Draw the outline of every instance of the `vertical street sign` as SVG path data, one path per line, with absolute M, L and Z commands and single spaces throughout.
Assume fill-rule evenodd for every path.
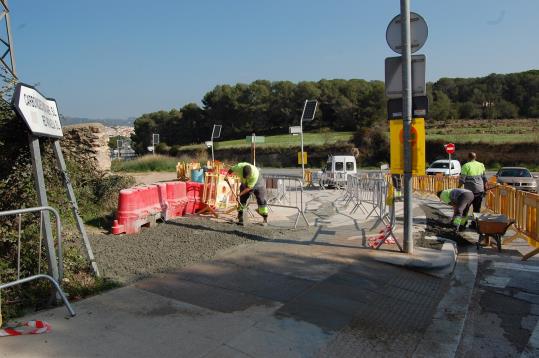
M 404 196 L 404 251 L 413 255 L 412 214 L 412 137 L 411 139 L 412 116 L 412 53 L 418 51 L 424 44 L 428 35 L 428 29 L 425 20 L 417 14 L 410 12 L 410 0 L 400 0 L 400 15 L 395 16 L 390 22 L 386 31 L 386 40 L 390 48 L 396 52 L 402 55 L 401 61 L 402 69 L 402 109 L 403 131 L 404 157 L 404 178 L 403 182 Z

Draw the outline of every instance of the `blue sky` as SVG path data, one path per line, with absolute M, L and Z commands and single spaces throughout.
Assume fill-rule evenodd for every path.
M 200 103 L 204 94 L 219 84 L 249 83 L 257 79 L 301 81 L 339 78 L 384 79 L 384 57 L 395 56 L 385 42 L 386 25 L 400 10 L 397 0 L 101 0 L 10 0 L 9 4 L 17 68 L 20 80 L 29 84 L 39 83 L 38 89 L 44 94 L 56 98 L 62 115 L 95 118 L 118 118 L 137 117 L 145 113 L 181 107 L 190 102 Z M 537 24 L 539 0 L 411 0 L 411 10 L 424 16 L 429 27 L 429 38 L 419 53 L 427 55 L 427 81 L 434 81 L 442 77 L 475 77 L 495 73 L 507 73 L 539 68 L 539 47 Z

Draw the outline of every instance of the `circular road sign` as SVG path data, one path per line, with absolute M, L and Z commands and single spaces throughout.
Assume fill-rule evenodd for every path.
M 448 154 L 453 154 L 455 151 L 455 144 L 451 143 L 449 143 L 444 145 L 445 149 Z
M 410 11 L 410 39 L 411 53 L 414 53 L 420 49 L 424 44 L 428 35 L 428 29 L 427 24 L 423 17 L 416 13 Z M 386 30 L 386 40 L 390 48 L 397 53 L 402 54 L 401 26 L 400 13 L 391 20 Z

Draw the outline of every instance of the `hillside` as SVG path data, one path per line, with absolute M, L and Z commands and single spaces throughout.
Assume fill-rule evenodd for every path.
M 133 127 L 135 118 L 119 119 L 103 118 L 105 119 L 97 119 L 74 117 L 70 117 L 66 116 L 61 118 L 62 125 L 70 125 L 88 123 L 101 123 L 106 126 L 111 127 L 118 126 L 129 127 Z

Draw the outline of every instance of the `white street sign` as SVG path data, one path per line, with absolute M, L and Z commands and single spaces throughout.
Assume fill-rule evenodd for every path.
M 410 39 L 411 53 L 417 52 L 424 44 L 428 36 L 428 28 L 425 20 L 418 14 L 410 11 Z M 396 15 L 390 22 L 386 30 L 386 40 L 390 48 L 397 53 L 402 54 L 401 26 L 400 15 Z
M 208 148 L 213 146 L 213 142 L 211 141 L 205 141 L 205 144 Z
M 292 126 L 290 127 L 289 128 L 289 133 L 292 134 L 297 134 L 301 133 L 301 126 Z
M 13 104 L 18 114 L 26 123 L 33 134 L 37 136 L 43 136 L 57 138 L 63 137 L 62 129 L 56 102 L 54 99 L 46 98 L 33 87 L 22 83 L 17 84 L 13 100 Z

